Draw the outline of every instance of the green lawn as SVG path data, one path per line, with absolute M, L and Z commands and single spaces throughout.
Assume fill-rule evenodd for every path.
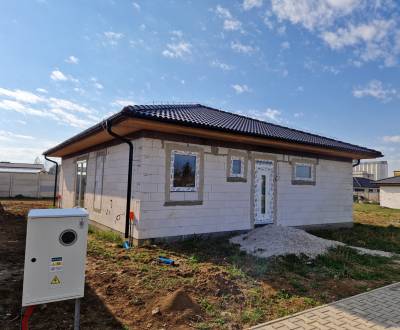
M 311 231 L 312 234 L 329 239 L 340 241 L 350 245 L 372 249 L 396 253 L 400 254 L 400 210 L 384 208 L 374 204 L 354 204 L 354 221 L 355 223 L 353 228 L 334 230 L 327 230 Z

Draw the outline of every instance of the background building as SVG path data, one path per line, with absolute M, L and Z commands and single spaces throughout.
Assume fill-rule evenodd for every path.
M 380 180 L 388 177 L 388 165 L 387 161 L 369 161 L 367 162 L 362 162 L 358 165 L 353 168 L 353 176 L 361 176 L 359 173 L 367 172 L 370 176 L 369 178 L 375 180 Z M 365 177 L 363 174 L 362 176 Z

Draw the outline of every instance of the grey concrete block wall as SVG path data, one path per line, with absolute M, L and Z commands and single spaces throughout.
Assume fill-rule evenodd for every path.
M 252 212 L 252 191 L 253 159 L 259 156 L 275 156 L 277 161 L 276 182 L 276 224 L 290 226 L 352 222 L 352 162 L 312 159 L 316 164 L 316 185 L 292 185 L 291 157 L 287 155 L 276 155 L 261 153 L 249 153 L 247 178 L 247 182 L 227 182 L 227 156 L 230 149 L 218 147 L 218 153 L 213 152 L 209 146 L 172 142 L 149 138 L 133 139 L 134 149 L 132 199 L 132 208 L 135 214 L 136 221 L 134 237 L 140 239 L 251 229 L 253 225 Z M 101 210 L 93 210 L 93 199 L 96 157 L 96 152 L 88 153 L 88 166 L 87 189 L 85 196 L 85 206 L 90 214 L 90 219 L 110 228 L 123 232 L 125 224 L 125 216 L 128 151 L 126 143 L 106 148 L 106 157 L 104 167 L 102 206 Z M 204 153 L 204 181 L 201 205 L 187 205 L 165 206 L 166 164 L 166 147 L 169 143 L 189 147 L 201 148 Z M 60 186 L 63 207 L 74 207 L 75 167 L 76 157 L 63 160 Z M 193 193 L 188 192 L 170 193 L 171 200 L 181 201 L 194 199 Z
M 38 173 L 0 173 L 0 197 L 10 198 L 15 197 L 20 195 L 25 197 L 36 198 L 48 198 L 53 196 L 54 190 L 54 184 L 55 176 L 51 174 L 44 172 Z

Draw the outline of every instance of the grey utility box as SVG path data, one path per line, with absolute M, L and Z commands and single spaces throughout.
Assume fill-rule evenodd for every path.
M 26 243 L 23 290 L 22 306 L 26 306 L 70 299 L 80 298 L 84 296 L 85 268 L 87 244 L 88 216 L 86 209 L 76 208 L 71 209 L 36 209 L 30 210 L 28 217 Z

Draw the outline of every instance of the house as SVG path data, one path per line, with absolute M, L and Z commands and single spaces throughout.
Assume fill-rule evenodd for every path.
M 365 172 L 371 175 L 371 179 L 376 180 L 378 180 L 383 179 L 388 177 L 388 165 L 387 161 L 362 161 L 362 162 L 353 168 L 353 175 L 354 177 L 357 172 Z
M 379 187 L 375 182 L 375 181 L 368 178 L 362 177 L 354 177 L 353 175 L 353 194 L 354 200 L 359 201 L 366 201 L 379 202 Z
M 376 182 L 380 189 L 380 206 L 389 208 L 400 209 L 400 176 L 395 176 L 377 181 Z
M 256 225 L 273 223 L 286 226 L 312 227 L 317 226 L 352 226 L 352 161 L 383 156 L 380 152 L 355 145 L 196 104 L 180 105 L 159 105 L 127 106 L 117 114 L 48 150 L 44 154 L 50 157 L 61 157 L 60 191 L 62 207 L 82 206 L 88 209 L 93 224 L 133 236 L 135 242 L 150 239 L 202 234 L 249 230 Z

